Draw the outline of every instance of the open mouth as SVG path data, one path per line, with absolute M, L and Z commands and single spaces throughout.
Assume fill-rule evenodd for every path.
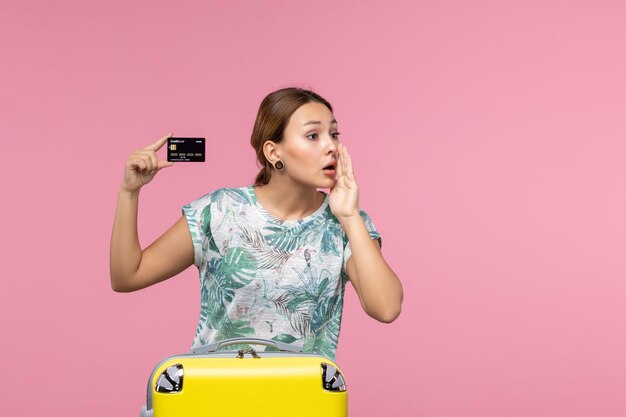
M 336 173 L 335 166 L 334 164 L 330 164 L 323 168 L 323 170 L 324 174 L 329 177 L 334 178 L 335 178 Z

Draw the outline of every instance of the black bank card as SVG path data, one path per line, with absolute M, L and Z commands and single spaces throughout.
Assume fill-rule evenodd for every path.
M 192 138 L 173 137 L 168 138 L 167 149 L 167 161 L 174 162 L 205 162 L 205 138 Z

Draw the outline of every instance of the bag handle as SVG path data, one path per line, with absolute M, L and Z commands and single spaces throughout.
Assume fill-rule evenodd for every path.
M 215 352 L 223 347 L 236 344 L 252 344 L 270 346 L 282 351 L 294 353 L 302 353 L 302 348 L 282 342 L 259 338 L 238 337 L 240 338 L 233 338 L 227 339 L 210 344 L 190 349 L 192 354 L 199 354 Z

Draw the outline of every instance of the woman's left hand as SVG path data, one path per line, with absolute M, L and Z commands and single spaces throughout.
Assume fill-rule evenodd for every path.
M 359 217 L 359 191 L 357 182 L 355 178 L 350 155 L 348 153 L 346 148 L 339 143 L 336 157 L 337 163 L 336 169 L 337 173 L 335 184 L 330 190 L 329 199 L 329 205 L 332 213 L 340 220 L 349 218 L 355 216 Z

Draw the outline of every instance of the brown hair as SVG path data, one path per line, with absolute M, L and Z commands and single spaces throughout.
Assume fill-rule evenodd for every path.
M 257 186 L 264 185 L 269 183 L 272 171 L 274 168 L 271 164 L 265 157 L 263 150 L 263 146 L 266 141 L 270 140 L 276 143 L 280 143 L 283 139 L 284 131 L 292 114 L 301 106 L 310 102 L 317 102 L 323 104 L 333 113 L 332 105 L 326 100 L 312 91 L 299 88 L 290 87 L 275 91 L 266 96 L 260 105 L 251 137 L 251 145 L 255 149 L 258 162 L 262 168 L 256 177 L 255 184 Z

